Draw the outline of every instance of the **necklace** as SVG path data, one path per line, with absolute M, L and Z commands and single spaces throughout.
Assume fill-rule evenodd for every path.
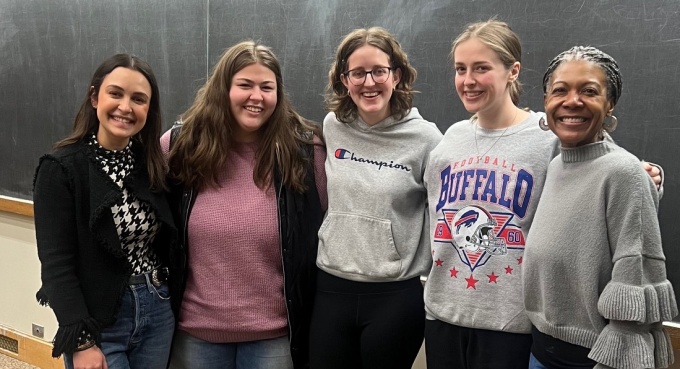
M 479 125 L 476 116 L 473 122 L 474 135 L 475 141 L 475 146 L 478 156 L 478 157 L 482 157 L 486 155 L 499 141 L 505 134 L 509 128 L 513 126 L 516 119 L 518 113 L 518 109 L 517 109 L 514 117 L 510 124 L 503 131 L 494 142 L 484 153 L 480 155 L 479 152 L 478 142 L 477 137 L 477 129 Z

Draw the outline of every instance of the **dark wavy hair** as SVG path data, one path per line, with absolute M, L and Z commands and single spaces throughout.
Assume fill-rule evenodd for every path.
M 205 85 L 200 88 L 193 103 L 186 112 L 181 115 L 183 126 L 169 154 L 170 177 L 183 186 L 199 190 L 209 186 L 217 186 L 218 176 L 225 168 L 228 154 L 233 143 L 233 130 L 237 123 L 231 111 L 229 93 L 234 75 L 244 68 L 257 63 L 266 67 L 274 73 L 276 80 L 277 104 L 270 118 L 260 129 L 261 133 L 253 175 L 254 181 L 259 188 L 268 188 L 272 183 L 272 178 L 276 164 L 281 171 L 283 183 L 300 192 L 306 190 L 304 182 L 309 159 L 301 155 L 302 144 L 312 144 L 311 131 L 321 138 L 321 131 L 314 125 L 309 123 L 294 110 L 285 93 L 281 68 L 278 60 L 270 48 L 252 41 L 243 41 L 225 50 L 213 70 Z
M 392 68 L 401 70 L 401 78 L 390 99 L 390 113 L 398 119 L 402 119 L 412 107 L 412 103 L 414 92 L 413 87 L 417 74 L 416 70 L 410 64 L 406 53 L 402 48 L 396 38 L 386 30 L 380 27 L 373 27 L 366 29 L 356 29 L 346 35 L 336 50 L 336 58 L 329 71 L 329 80 L 326 90 L 326 109 L 335 113 L 338 120 L 344 123 L 348 123 L 357 119 L 358 109 L 341 80 L 342 74 L 346 72 L 348 59 L 353 52 L 365 45 L 371 45 L 381 50 L 387 54 Z
M 141 147 L 145 157 L 151 188 L 157 191 L 167 189 L 165 178 L 167 173 L 167 167 L 160 146 L 160 137 L 162 125 L 162 120 L 160 108 L 160 94 L 156 78 L 149 64 L 133 55 L 121 53 L 112 56 L 104 60 L 95 71 L 87 90 L 86 95 L 75 118 L 72 133 L 67 137 L 53 145 L 55 149 L 76 143 L 97 132 L 99 127 L 99 122 L 96 109 L 92 106 L 92 98 L 98 96 L 102 83 L 106 76 L 115 69 L 120 67 L 130 69 L 141 73 L 147 80 L 151 87 L 151 94 L 149 108 L 145 125 L 136 135 L 132 137 L 133 145 Z

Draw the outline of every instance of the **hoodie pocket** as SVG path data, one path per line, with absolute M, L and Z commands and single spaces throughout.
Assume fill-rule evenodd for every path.
M 392 234 L 391 222 L 388 220 L 344 213 L 329 213 L 319 231 L 319 250 L 318 261 L 320 265 L 340 272 L 371 277 L 398 277 L 401 273 L 401 258 L 395 246 Z

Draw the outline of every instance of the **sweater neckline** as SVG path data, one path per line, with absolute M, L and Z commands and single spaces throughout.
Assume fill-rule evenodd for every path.
M 233 142 L 232 146 L 231 148 L 236 152 L 245 154 L 246 153 L 255 153 L 257 150 L 259 146 L 259 141 L 253 141 L 251 142 Z
M 369 131 L 384 130 L 396 125 L 415 119 L 422 119 L 416 107 L 411 107 L 404 117 L 401 119 L 397 119 L 393 114 L 380 121 L 372 125 L 367 123 L 357 114 L 357 118 L 352 122 L 359 130 L 364 131 Z
M 505 128 L 495 129 L 490 129 L 479 126 L 477 122 L 473 119 L 469 119 L 468 122 L 474 134 L 481 136 L 490 137 L 495 138 L 500 136 L 505 137 L 513 135 L 522 131 L 535 125 L 539 117 L 539 113 L 529 111 L 528 117 L 522 121 L 514 125 Z
M 113 150 L 105 148 L 99 143 L 97 139 L 95 134 L 93 133 L 88 142 L 89 145 L 93 147 L 96 154 L 106 160 L 116 160 L 121 161 L 133 157 L 131 148 L 132 146 L 132 140 L 130 140 L 126 146 L 122 149 L 118 150 Z
M 561 158 L 564 163 L 572 163 L 589 161 L 605 155 L 613 150 L 613 147 L 605 140 L 576 147 L 561 147 Z

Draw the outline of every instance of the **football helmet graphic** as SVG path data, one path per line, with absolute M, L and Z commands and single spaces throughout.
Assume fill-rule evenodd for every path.
M 494 228 L 497 224 L 496 220 L 483 208 L 476 206 L 466 206 L 458 211 L 451 221 L 451 228 L 453 235 L 454 245 L 459 249 L 474 252 L 486 251 L 494 255 L 503 255 L 507 253 L 507 248 L 504 239 L 495 237 Z

